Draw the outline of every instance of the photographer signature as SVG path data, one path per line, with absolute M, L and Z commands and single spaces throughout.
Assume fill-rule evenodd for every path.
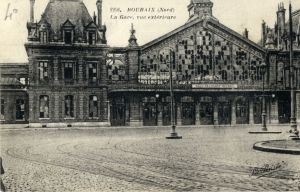
M 283 168 L 287 166 L 287 163 L 283 161 L 282 162 L 274 164 L 265 164 L 261 167 L 256 167 L 252 168 L 251 172 L 251 176 L 258 176 L 258 178 L 271 173 L 278 171 Z

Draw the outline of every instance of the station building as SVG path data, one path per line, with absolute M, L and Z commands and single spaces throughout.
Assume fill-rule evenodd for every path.
M 293 23 L 295 35 L 294 48 L 294 70 L 290 72 L 289 61 L 289 42 L 284 34 L 289 34 L 285 10 L 281 3 L 278 9 L 276 25 L 271 27 L 262 24 L 262 39 L 259 44 L 248 39 L 248 29 L 242 35 L 230 29 L 221 23 L 213 15 L 213 3 L 209 0 L 192 0 L 186 9 L 189 15 L 188 21 L 178 28 L 144 45 L 139 45 L 132 25 L 128 46 L 124 47 L 110 47 L 106 40 L 106 27 L 102 23 L 102 0 L 97 0 L 97 15 L 91 17 L 81 0 L 50 0 L 39 22 L 34 23 L 34 0 L 30 0 L 31 4 L 31 18 L 27 25 L 28 31 L 28 40 L 25 45 L 29 60 L 28 64 L 15 64 L 23 67 L 22 75 L 11 74 L 10 78 L 14 79 L 13 85 L 5 85 L 3 71 L 12 70 L 1 65 L 1 121 L 7 123 L 17 121 L 20 97 L 24 100 L 24 111 L 23 120 L 31 126 L 110 126 L 166 126 L 171 124 L 171 103 L 169 81 L 171 75 L 173 79 L 175 103 L 176 125 L 211 125 L 262 124 L 262 95 L 265 95 L 266 101 L 267 122 L 274 124 L 289 123 L 291 114 L 290 80 L 293 79 L 296 91 L 296 118 L 300 120 L 300 11 L 293 12 Z M 8 95 L 18 89 L 21 95 L 12 97 Z M 6 111 L 6 108 L 13 108 L 17 110 Z M 293 73 L 294 78 L 290 78 Z

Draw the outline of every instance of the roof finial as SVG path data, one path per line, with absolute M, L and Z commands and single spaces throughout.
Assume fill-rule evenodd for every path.
M 134 27 L 132 22 L 131 27 L 130 33 L 131 33 L 130 37 L 128 41 L 129 41 L 129 47 L 133 47 L 138 46 L 137 42 L 137 38 L 135 37 L 136 29 L 135 31 Z

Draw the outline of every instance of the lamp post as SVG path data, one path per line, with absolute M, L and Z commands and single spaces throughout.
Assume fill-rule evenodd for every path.
M 291 102 L 291 116 L 290 120 L 291 128 L 290 132 L 293 134 L 289 137 L 293 140 L 299 140 L 299 132 L 297 129 L 296 114 L 296 95 L 294 83 L 295 74 L 295 70 L 293 62 L 293 46 L 294 38 L 295 34 L 293 33 L 292 16 L 292 7 L 290 2 L 289 9 L 289 29 L 290 35 L 289 33 L 290 49 L 290 76 Z
M 260 65 L 262 76 L 263 86 L 262 101 L 262 128 L 263 131 L 267 131 L 268 129 L 267 130 L 266 119 L 266 105 L 265 84 L 265 77 L 266 69 L 266 65 L 267 64 L 263 63 Z
M 156 122 L 158 127 L 159 125 L 159 114 L 160 112 L 158 107 L 159 101 L 158 101 L 160 96 L 157 92 L 155 95 L 156 99 Z
M 169 66 L 169 71 L 170 75 L 169 80 L 170 84 L 170 88 L 171 106 L 171 131 L 170 136 L 167 136 L 166 139 L 182 139 L 182 136 L 179 136 L 176 131 L 175 117 L 174 102 L 173 82 L 173 80 L 172 73 L 173 75 L 172 68 L 173 68 L 171 60 L 173 56 L 173 61 L 175 64 L 175 51 L 174 53 L 171 49 L 170 51 Z

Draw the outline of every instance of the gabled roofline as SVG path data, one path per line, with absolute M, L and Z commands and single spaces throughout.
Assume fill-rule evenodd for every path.
M 211 24 L 215 27 L 216 27 L 220 28 L 239 39 L 240 40 L 251 45 L 253 47 L 257 49 L 262 52 L 266 52 L 264 48 L 253 41 L 249 40 L 249 39 L 244 37 L 240 34 L 227 27 L 218 21 L 216 21 L 212 19 L 203 19 L 197 18 L 199 19 L 196 19 L 186 23 L 183 25 L 164 35 L 153 40 L 141 46 L 142 51 L 143 50 L 156 44 L 163 40 L 168 38 L 182 31 L 187 28 L 191 27 L 201 22 L 206 22 Z
M 183 30 L 196 24 L 201 22 L 203 20 L 201 19 L 197 19 L 195 20 L 194 20 L 190 22 L 186 23 L 183 25 L 166 34 L 159 37 L 141 46 L 141 48 L 142 50 L 152 46 L 160 42 L 161 41 L 170 37 L 173 35 L 177 34 L 178 32 L 183 31 Z

